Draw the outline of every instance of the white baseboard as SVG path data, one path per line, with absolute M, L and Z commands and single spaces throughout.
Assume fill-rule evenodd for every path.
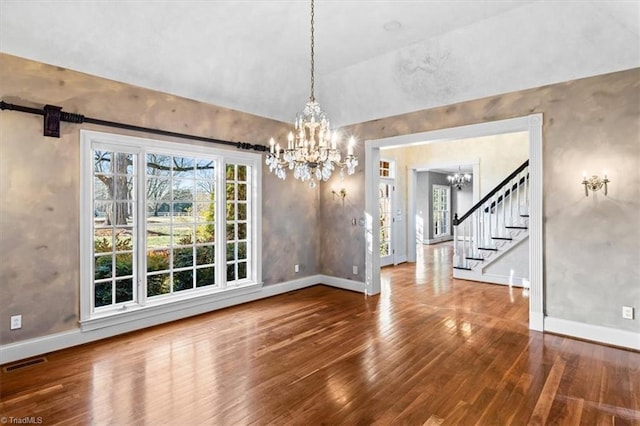
M 398 264 L 408 262 L 408 257 L 405 253 L 405 255 L 396 255 L 394 260 L 394 264 Z
M 544 322 L 544 330 L 550 332 L 597 342 L 636 350 L 640 350 L 640 333 L 636 333 L 629 331 L 594 325 L 583 323 L 557 318 L 549 317 L 545 317 Z
M 364 283 L 345 279 L 318 274 L 281 283 L 264 286 L 257 290 L 232 296 L 203 305 L 193 306 L 185 309 L 151 317 L 134 320 L 112 326 L 83 331 L 79 327 L 76 329 L 4 345 L 0 346 L 0 364 L 4 364 L 54 351 L 79 345 L 128 332 L 213 311 L 224 308 L 265 298 L 316 285 L 323 284 L 342 289 L 364 293 Z
M 425 239 L 423 240 L 423 244 L 429 245 L 431 244 L 435 244 L 448 241 L 452 241 L 453 240 L 453 236 L 442 236 L 444 237 L 439 237 L 431 239 Z
M 341 289 L 353 291 L 365 294 L 365 283 L 363 282 L 350 280 L 348 279 L 330 276 L 324 275 L 319 275 L 320 279 L 322 280 L 318 282 L 324 284 Z
M 504 285 L 516 287 L 526 287 L 523 285 L 523 281 L 530 281 L 526 278 L 506 276 L 490 274 L 483 274 L 474 270 L 470 271 L 461 269 L 453 269 L 453 278 L 462 279 L 487 283 Z
M 485 274 L 481 275 L 486 281 L 491 283 L 511 286 L 516 287 L 523 287 L 523 280 L 529 282 L 528 278 L 517 277 L 511 276 L 507 276 L 491 274 Z
M 544 331 L 544 314 L 540 312 L 537 312 L 529 311 L 529 329 L 532 330 L 542 332 Z

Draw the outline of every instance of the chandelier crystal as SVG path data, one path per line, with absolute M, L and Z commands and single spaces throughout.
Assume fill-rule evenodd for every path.
M 270 171 L 279 178 L 285 180 L 288 169 L 293 171 L 294 178 L 304 182 L 308 181 L 311 188 L 315 187 L 320 180 L 327 181 L 335 169 L 340 168 L 340 176 L 344 177 L 344 169 L 350 175 L 354 174 L 358 163 L 358 158 L 353 152 L 355 141 L 353 137 L 348 140 L 347 153 L 344 157 L 338 148 L 339 138 L 338 132 L 331 130 L 330 121 L 320 107 L 314 96 L 314 0 L 311 0 L 311 95 L 303 110 L 296 115 L 293 131 L 289 132 L 287 140 L 287 147 L 283 150 L 279 143 L 275 142 L 274 138 L 269 139 L 270 151 L 266 158 L 266 163 Z
M 461 172 L 461 168 L 459 166 L 459 171 L 453 175 L 446 176 L 450 185 L 456 187 L 459 191 L 463 187 L 471 182 L 472 178 L 471 174 Z

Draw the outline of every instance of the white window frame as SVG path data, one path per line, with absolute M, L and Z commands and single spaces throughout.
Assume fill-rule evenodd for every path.
M 260 154 L 227 150 L 190 143 L 180 143 L 85 130 L 80 130 L 80 323 L 83 331 L 118 325 L 128 321 L 141 320 L 192 308 L 230 297 L 259 290 L 262 286 L 261 243 L 261 218 L 262 158 Z M 216 217 L 215 234 L 216 285 L 202 287 L 162 297 L 147 298 L 144 278 L 140 272 L 146 271 L 146 226 L 147 202 L 145 194 L 146 174 L 144 166 L 147 152 L 177 156 L 201 156 L 216 160 Z M 138 292 L 138 300 L 113 305 L 113 309 L 94 308 L 94 261 L 93 204 L 94 170 L 92 151 L 94 147 L 107 150 L 111 149 L 138 154 L 137 187 L 137 237 L 138 245 L 134 254 L 138 260 L 138 275 L 134 274 L 138 281 L 134 283 L 134 293 Z M 247 213 L 247 240 L 251 242 L 247 255 L 248 274 L 246 279 L 226 285 L 226 164 L 247 165 L 250 171 L 247 199 L 250 203 Z
M 388 224 L 383 227 L 382 224 L 380 227 L 382 236 L 382 229 L 387 227 L 389 234 L 386 243 L 388 246 L 388 253 L 385 255 L 380 254 L 381 258 L 384 257 L 388 257 L 393 255 L 393 239 L 395 236 L 393 207 L 394 209 L 394 190 L 395 180 L 388 178 L 380 178 L 380 186 L 384 185 L 388 192 L 385 197 L 380 197 L 380 199 L 384 198 L 388 200 L 389 211 L 384 213 L 387 213 Z M 382 210 L 379 212 L 382 214 Z M 381 237 L 381 243 L 383 242 Z M 382 205 L 380 208 L 382 209 Z
M 395 160 L 383 158 L 382 157 L 379 161 L 379 175 L 381 179 L 395 179 L 396 171 L 396 169 Z M 386 162 L 388 164 L 388 168 L 386 169 L 382 167 L 382 162 Z M 387 170 L 388 174 L 387 176 L 383 176 L 383 170 Z
M 445 185 L 434 184 L 432 187 L 432 204 L 433 202 L 433 193 L 437 191 L 443 191 L 446 195 L 447 201 L 446 199 L 447 209 L 445 210 L 438 210 L 437 213 L 444 212 L 444 219 L 447 225 L 445 231 L 440 233 L 436 234 L 435 230 L 435 226 L 437 222 L 435 206 L 432 206 L 431 213 L 433 218 L 432 229 L 433 239 L 452 235 L 451 234 L 451 222 L 450 218 L 451 214 L 451 186 Z

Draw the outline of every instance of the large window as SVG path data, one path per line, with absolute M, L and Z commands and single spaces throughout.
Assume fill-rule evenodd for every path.
M 231 290 L 260 284 L 259 239 L 259 219 L 260 155 L 220 150 L 207 147 L 83 131 L 81 139 L 82 176 L 81 183 L 82 244 L 81 267 L 81 316 L 83 322 L 171 304 L 178 301 L 214 296 Z

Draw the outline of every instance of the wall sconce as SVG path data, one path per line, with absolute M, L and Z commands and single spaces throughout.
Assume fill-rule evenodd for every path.
M 346 190 L 347 189 L 343 188 L 338 192 L 332 189 L 332 193 L 335 200 L 335 196 L 338 196 L 344 201 L 345 198 L 347 194 L 346 195 Z
M 344 201 L 346 197 L 347 193 L 345 188 L 342 188 L 338 193 L 336 190 L 332 189 L 332 193 L 334 198 L 337 196 L 341 198 L 343 206 L 344 206 Z
M 606 173 L 603 172 L 604 178 L 600 178 L 598 175 L 594 175 L 588 179 L 587 178 L 586 172 L 583 172 L 583 179 L 582 183 L 585 189 L 585 196 L 589 196 L 589 189 L 593 192 L 597 191 L 604 187 L 604 195 L 606 196 L 608 192 L 608 188 L 607 184 L 611 181 L 607 177 Z

